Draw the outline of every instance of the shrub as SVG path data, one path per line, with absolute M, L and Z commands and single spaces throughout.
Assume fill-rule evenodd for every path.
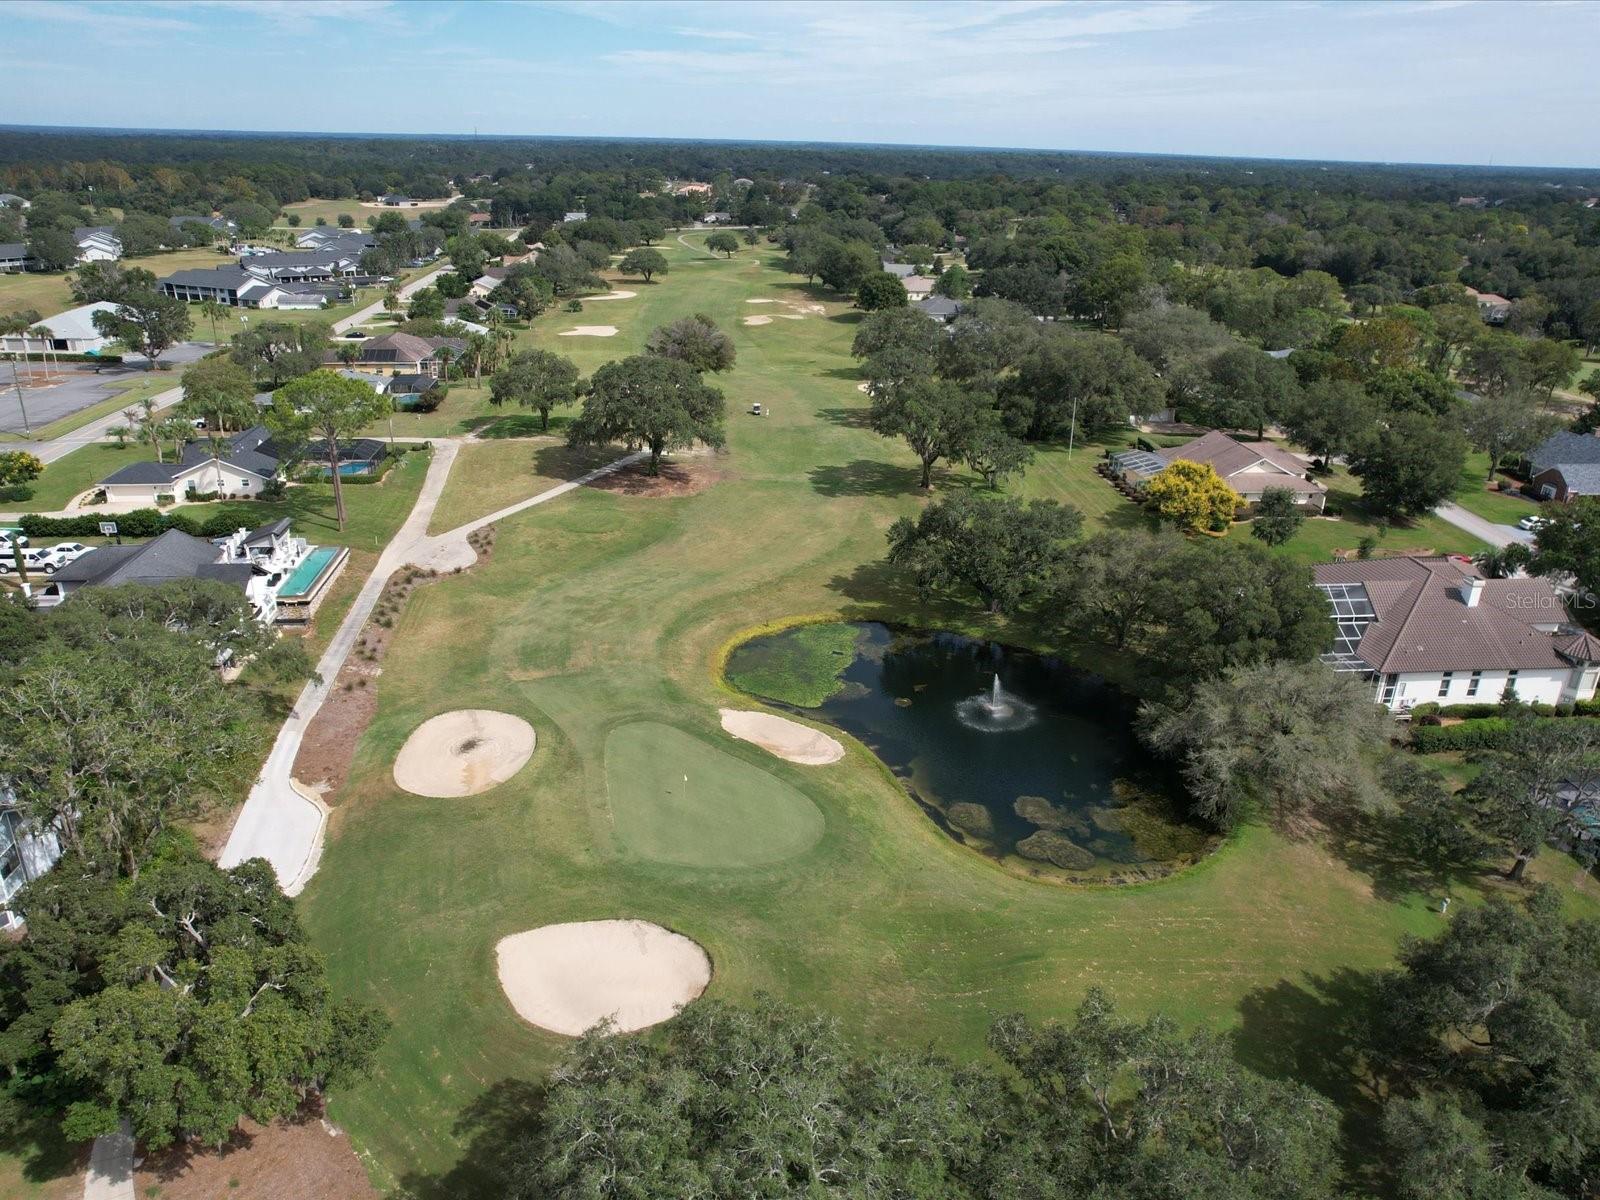
M 1511 719 L 1496 716 L 1464 721 L 1454 726 L 1432 727 L 1426 725 L 1414 726 L 1411 731 L 1411 747 L 1421 754 L 1448 751 L 1495 750 L 1507 746 L 1512 725 Z
M 24 502 L 32 499 L 35 491 L 22 483 L 0 487 L 0 502 Z

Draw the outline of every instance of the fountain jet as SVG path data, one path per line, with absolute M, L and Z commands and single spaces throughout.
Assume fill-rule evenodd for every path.
M 1025 728 L 1033 723 L 1036 715 L 1033 706 L 1006 694 L 997 673 L 993 677 L 991 689 L 987 694 L 982 693 L 959 702 L 956 707 L 959 719 L 970 728 L 984 732 L 1008 732 Z

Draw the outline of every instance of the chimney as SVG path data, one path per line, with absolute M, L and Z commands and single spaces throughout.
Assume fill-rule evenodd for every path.
M 1486 586 L 1486 581 L 1482 578 L 1467 578 L 1461 583 L 1460 594 L 1465 605 L 1469 608 L 1478 607 Z

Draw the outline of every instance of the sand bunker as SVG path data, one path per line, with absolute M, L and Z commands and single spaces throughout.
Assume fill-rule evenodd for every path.
M 743 319 L 743 324 L 747 326 L 757 326 L 770 324 L 772 321 L 772 317 L 761 315 L 759 316 L 748 316 Z
M 838 740 L 813 728 L 773 714 L 720 708 L 722 729 L 735 737 L 752 743 L 787 761 L 802 765 L 828 765 L 843 758 L 844 749 Z
M 526 721 L 512 715 L 491 710 L 460 710 L 435 717 L 421 724 L 407 740 L 396 759 L 393 770 L 395 781 L 403 789 L 417 795 L 440 798 L 461 797 L 484 792 L 511 778 L 526 764 L 535 749 L 535 731 Z
M 582 336 L 605 337 L 615 336 L 618 331 L 617 327 L 609 325 L 582 325 L 569 330 L 561 332 L 558 336 Z
M 693 940 L 642 920 L 614 919 L 551 925 L 507 936 L 496 945 L 498 978 L 517 1014 L 535 1026 L 568 1036 L 578 1036 L 609 1017 L 617 1032 L 632 1032 L 672 1018 L 681 1006 L 700 996 L 711 979 L 711 963 L 704 950 Z
M 780 319 L 795 320 L 802 320 L 806 318 L 800 314 L 780 314 Z
M 764 305 L 778 303 L 777 300 L 769 298 L 756 298 L 752 299 L 747 299 L 745 303 L 753 305 Z
M 585 302 L 594 301 L 610 301 L 631 299 L 637 297 L 637 292 L 631 290 L 619 289 L 606 294 L 584 297 Z
M 863 382 L 856 385 L 856 390 L 863 393 L 869 392 L 870 382 Z

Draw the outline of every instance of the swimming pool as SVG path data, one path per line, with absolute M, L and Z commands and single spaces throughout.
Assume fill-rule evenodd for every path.
M 279 590 L 279 598 L 292 598 L 302 596 L 307 593 L 329 563 L 335 558 L 339 551 L 339 547 L 315 547 L 307 555 L 286 580 Z
M 339 474 L 344 477 L 369 474 L 373 471 L 372 464 L 364 462 L 345 462 L 338 465 Z M 323 467 L 321 472 L 326 476 L 331 474 L 329 467 Z

